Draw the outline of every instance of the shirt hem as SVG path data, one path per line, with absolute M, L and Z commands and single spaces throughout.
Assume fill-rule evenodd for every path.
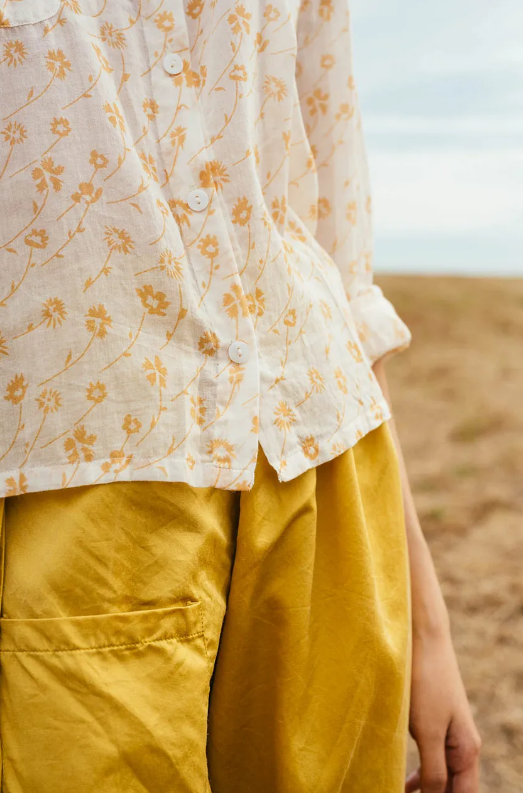
M 80 464 L 68 484 L 64 485 L 63 480 L 67 470 L 66 464 L 9 470 L 4 472 L 0 498 L 52 490 L 64 490 L 82 486 L 103 485 L 119 482 L 142 481 L 182 482 L 194 487 L 215 487 L 219 489 L 238 491 L 251 490 L 255 481 L 255 460 L 251 459 L 249 466 L 241 468 L 220 466 L 210 461 L 197 462 L 193 471 L 188 471 L 186 461 L 162 461 L 162 469 L 156 468 L 147 461 L 135 460 L 138 469 L 129 467 L 109 477 L 109 473 L 100 475 L 100 461 L 85 462 Z M 392 416 L 388 404 L 385 400 L 376 403 L 373 407 L 327 437 L 315 438 L 319 453 L 313 459 L 304 453 L 301 448 L 286 457 L 283 465 L 260 438 L 259 442 L 270 464 L 276 470 L 279 482 L 287 482 L 307 471 L 333 459 L 354 446 L 363 437 Z M 148 470 L 139 470 L 140 465 L 147 465 Z

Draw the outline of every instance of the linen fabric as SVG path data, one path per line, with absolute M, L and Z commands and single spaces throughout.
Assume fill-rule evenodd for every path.
M 125 482 L 34 493 L 5 499 L 2 617 L 0 623 L 0 731 L 3 754 L 3 787 L 11 793 L 198 793 L 402 793 L 404 789 L 411 652 L 408 567 L 399 468 L 387 421 L 341 455 L 286 482 L 280 482 L 261 449 L 258 455 L 254 488 L 244 493 L 165 482 Z
M 127 480 L 180 480 L 194 485 L 243 490 L 252 487 L 259 443 L 282 480 L 288 480 L 344 451 L 391 415 L 370 364 L 409 345 L 410 333 L 372 278 L 371 202 L 359 107 L 353 75 L 347 0 L 281 0 L 254 3 L 223 0 L 4 0 L 0 18 L 0 495 Z

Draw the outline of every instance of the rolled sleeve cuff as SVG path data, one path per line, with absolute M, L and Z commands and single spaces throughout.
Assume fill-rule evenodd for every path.
M 351 299 L 350 303 L 362 348 L 372 364 L 385 357 L 389 357 L 408 348 L 411 342 L 411 332 L 396 312 L 392 304 L 383 294 L 381 288 L 374 284 Z

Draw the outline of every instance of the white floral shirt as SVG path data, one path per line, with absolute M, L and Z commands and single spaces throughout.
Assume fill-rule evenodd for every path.
M 0 0 L 0 496 L 121 480 L 164 480 L 239 490 L 252 488 L 259 442 L 281 480 L 288 480 L 344 451 L 391 415 L 371 367 L 374 360 L 409 346 L 410 333 L 372 279 L 371 200 L 352 65 L 348 0 Z

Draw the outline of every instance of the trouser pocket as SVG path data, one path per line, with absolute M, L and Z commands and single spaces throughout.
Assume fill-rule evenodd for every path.
M 0 619 L 0 725 L 3 753 L 3 789 L 4 793 L 135 793 L 195 793 L 208 790 L 206 754 L 207 717 L 210 670 L 203 633 L 201 604 L 193 602 L 168 608 L 105 615 L 42 619 Z

